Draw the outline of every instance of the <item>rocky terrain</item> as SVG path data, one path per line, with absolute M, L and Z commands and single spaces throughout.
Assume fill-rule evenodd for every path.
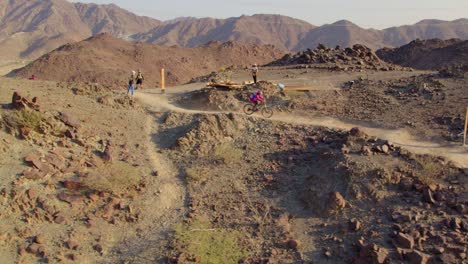
M 286 87 L 304 83 L 305 91 L 286 91 L 285 95 L 281 94 L 275 83 L 267 81 L 260 81 L 259 86 L 247 85 L 241 90 L 232 90 L 208 88 L 186 94 L 177 99 L 177 103 L 192 109 L 200 109 L 212 111 L 229 111 L 242 112 L 242 108 L 250 95 L 260 89 L 265 91 L 269 104 L 279 113 L 292 113 L 313 118 L 328 117 L 334 117 L 351 122 L 372 124 L 391 129 L 403 128 L 417 135 L 421 138 L 459 142 L 464 123 L 464 118 L 468 101 L 466 90 L 467 80 L 459 77 L 447 77 L 445 73 L 429 73 L 403 70 L 383 71 L 359 70 L 341 70 L 337 71 L 335 67 L 329 66 L 322 68 L 289 66 L 289 68 L 282 67 L 262 68 L 261 80 L 284 78 L 281 82 L 286 83 Z M 236 78 L 249 78 L 244 75 L 233 73 Z
M 458 131 L 460 122 L 452 118 L 467 99 L 462 93 L 464 80 L 408 71 L 367 71 L 367 78 L 362 77 L 362 72 L 333 72 L 321 69 L 262 68 L 260 72 L 261 80 L 287 75 L 299 79 L 321 79 L 343 84 L 354 83 L 337 91 L 287 92 L 282 96 L 273 83 L 264 81 L 241 90 L 198 89 L 170 88 L 167 95 L 160 95 L 157 90 L 138 91 L 135 102 L 124 96 L 124 92 L 93 84 L 2 79 L 0 86 L 0 99 L 3 106 L 0 110 L 0 257 L 7 262 L 124 263 L 439 263 L 464 263 L 466 259 L 467 206 L 466 193 L 468 171 L 448 158 L 412 153 L 403 145 L 368 134 L 361 128 L 345 129 L 328 128 L 309 124 L 305 118 L 312 120 L 321 115 L 366 121 L 384 128 L 405 125 L 405 114 L 411 113 L 415 133 L 421 131 Z M 249 94 L 261 87 L 270 102 L 282 106 L 271 120 L 245 116 L 240 112 Z M 232 79 L 248 77 L 248 71 L 232 68 Z M 432 126 L 432 116 L 441 116 L 439 128 Z
M 466 176 L 462 171 L 440 159 L 412 154 L 387 142 L 367 136 L 358 129 L 339 131 L 280 123 L 234 115 L 214 115 L 168 114 L 161 117 L 167 145 L 163 153 L 178 162 L 186 178 L 189 198 L 189 210 L 185 223 L 176 228 L 169 261 L 173 263 L 251 263 L 394 263 L 462 263 L 466 257 L 466 223 L 463 216 L 466 212 L 466 203 L 461 196 L 465 189 Z
M 33 74 L 44 80 L 97 83 L 111 88 L 125 88 L 132 70 L 141 69 L 144 75 L 146 87 L 159 87 L 161 67 L 165 67 L 167 75 L 166 79 L 167 85 L 181 84 L 189 81 L 194 77 L 217 71 L 224 67 L 233 66 L 243 68 L 254 63 L 266 63 L 284 56 L 284 52 L 271 46 L 263 45 L 246 44 L 235 42 L 228 42 L 224 43 L 212 42 L 200 47 L 191 49 L 187 48 L 171 47 L 128 42 L 114 37 L 108 34 L 102 34 L 81 42 L 65 45 L 54 51 L 43 56 L 25 67 L 12 72 L 9 76 L 28 78 Z
M 308 49 L 305 51 L 294 54 L 288 54 L 276 61 L 270 63 L 266 66 L 308 65 L 327 64 L 331 65 L 331 69 L 345 71 L 379 70 L 383 71 L 396 70 L 401 70 L 402 68 L 385 62 L 379 59 L 375 53 L 369 48 L 363 45 L 357 44 L 352 47 L 344 48 L 337 46 L 334 48 L 329 48 L 322 44 L 319 44 L 314 50 Z
M 407 67 L 411 67 L 416 69 L 431 70 L 438 70 L 453 67 L 463 67 L 468 65 L 468 41 L 464 41 L 459 39 L 442 40 L 438 39 L 431 39 L 429 40 L 416 40 L 406 45 L 394 49 L 386 48 L 379 50 L 376 53 L 382 60 Z
M 145 144 L 151 129 L 143 109 L 122 95 L 94 87 L 41 82 L 19 81 L 3 79 L 0 96 L 3 107 L 0 111 L 0 151 L 1 155 L 0 182 L 0 254 L 3 263 L 72 263 L 90 263 L 101 262 L 112 255 L 116 246 L 122 245 L 151 229 L 145 226 L 154 222 L 164 223 L 170 214 L 162 218 L 154 210 L 164 212 L 164 201 L 155 205 L 157 197 L 156 190 L 163 187 L 155 176 L 157 172 L 150 155 L 150 144 Z

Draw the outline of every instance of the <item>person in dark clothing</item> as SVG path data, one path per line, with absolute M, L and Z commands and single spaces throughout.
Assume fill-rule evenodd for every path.
M 252 76 L 255 84 L 257 83 L 257 79 L 258 69 L 259 71 L 257 64 L 254 64 L 252 67 Z
M 142 87 L 144 79 L 143 74 L 142 76 L 141 70 L 138 70 L 138 73 L 136 77 L 136 89 L 142 89 Z

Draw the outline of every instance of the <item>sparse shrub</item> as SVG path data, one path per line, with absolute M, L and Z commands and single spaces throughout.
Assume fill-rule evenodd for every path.
M 187 168 L 186 171 L 186 175 L 187 179 L 196 182 L 203 182 L 207 180 L 208 179 L 210 170 L 208 168 L 199 166 L 195 166 L 197 167 Z
M 176 226 L 175 230 L 176 234 L 176 240 L 180 247 L 190 255 L 200 258 L 201 263 L 210 264 L 216 264 L 220 263 L 229 264 L 237 264 L 242 258 L 247 257 L 247 253 L 239 244 L 240 233 L 237 231 L 232 231 L 220 228 L 212 228 L 208 221 L 196 219 L 191 225 L 183 224 Z
M 417 162 L 421 169 L 418 174 L 418 178 L 425 184 L 431 184 L 435 183 L 437 178 L 441 178 L 440 177 L 443 172 L 443 170 L 442 166 L 432 159 L 425 156 L 416 156 L 416 154 L 414 160 Z
M 214 149 L 214 155 L 215 159 L 221 160 L 226 164 L 239 162 L 242 158 L 243 154 L 243 151 L 235 146 L 232 142 L 226 142 L 216 146 Z
M 2 117 L 4 121 L 8 126 L 18 128 L 24 127 L 29 128 L 35 131 L 39 131 L 44 119 L 43 115 L 39 112 L 31 110 L 21 109 L 23 110 L 17 110 L 11 111 L 7 113 Z
M 140 183 L 141 179 L 141 172 L 137 169 L 129 164 L 121 161 L 117 161 L 115 162 L 104 166 L 97 169 L 89 174 L 88 177 L 83 180 L 83 184 L 90 189 L 97 192 L 105 192 L 117 194 L 126 192 L 134 188 Z

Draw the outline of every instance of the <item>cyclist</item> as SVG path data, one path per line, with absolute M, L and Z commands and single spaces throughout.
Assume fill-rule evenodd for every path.
M 266 100 L 265 99 L 263 96 L 263 92 L 264 91 L 260 90 L 256 93 L 251 95 L 250 97 L 250 101 L 254 106 L 254 111 L 258 111 L 258 107 L 257 109 L 258 104 L 262 103 Z

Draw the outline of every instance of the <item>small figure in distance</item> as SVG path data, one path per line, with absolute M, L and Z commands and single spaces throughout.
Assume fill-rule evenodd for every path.
M 38 80 L 38 77 L 33 74 L 30 78 L 27 79 L 31 80 L 35 80 L 33 81 Z
M 264 102 L 265 100 L 265 98 L 263 96 L 263 92 L 264 91 L 260 90 L 256 93 L 252 94 L 249 99 L 250 101 L 254 106 L 254 111 L 258 111 L 258 106 L 259 104 Z
M 254 84 L 257 84 L 257 77 L 259 69 L 257 64 L 255 64 L 257 63 L 253 64 L 252 69 L 252 75 L 254 82 Z
M 136 79 L 136 89 L 143 89 L 142 87 L 144 79 L 144 77 L 140 69 L 139 68 L 138 73 Z
M 134 71 L 133 70 L 129 78 L 128 88 L 127 92 L 127 96 L 131 93 L 132 98 L 134 97 L 135 87 L 136 76 L 136 72 Z
M 277 86 L 280 90 L 280 94 L 284 97 L 286 96 L 285 89 L 285 85 L 281 83 L 277 84 Z

